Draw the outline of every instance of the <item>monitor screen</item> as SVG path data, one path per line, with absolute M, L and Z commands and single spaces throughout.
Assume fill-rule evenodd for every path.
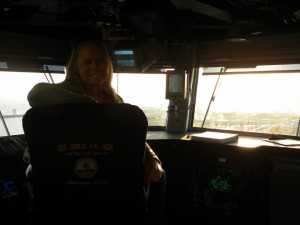
M 186 78 L 187 80 L 186 72 L 183 70 L 175 70 L 173 71 L 168 71 L 166 77 L 167 75 L 166 86 L 166 99 L 180 98 L 184 99 L 186 96 L 186 87 L 187 83 Z
M 116 64 L 117 66 L 121 66 L 130 67 L 135 66 L 134 51 L 131 49 L 127 49 L 129 50 L 114 50 L 115 60 L 116 58 Z
M 199 165 L 196 174 L 193 193 L 193 205 L 203 211 L 224 216 L 233 216 L 238 214 L 243 206 L 246 197 L 247 177 L 247 171 L 244 169 L 207 165 Z
M 113 50 L 113 55 L 115 70 L 115 72 L 137 72 L 138 63 L 137 60 L 137 53 L 135 48 L 118 48 Z
M 12 178 L 6 178 L 4 179 L 0 179 L 0 199 L 3 198 L 7 198 L 18 195 L 17 187 L 14 179 Z

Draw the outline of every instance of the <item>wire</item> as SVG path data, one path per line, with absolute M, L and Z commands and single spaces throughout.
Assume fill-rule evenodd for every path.
M 6 123 L 3 115 L 0 109 L 0 116 L 3 123 L 5 129 L 8 136 L 10 136 L 10 133 Z
M 218 78 L 215 85 L 213 92 L 211 96 L 211 98 L 209 102 L 209 104 L 206 111 L 202 124 L 201 128 L 202 127 L 203 128 L 206 121 L 206 119 L 210 109 L 211 103 L 215 100 L 216 96 L 216 91 L 218 86 L 219 86 L 221 74 L 226 72 L 227 68 L 221 68 L 219 73 Z
M 45 67 L 48 73 L 48 75 L 50 79 L 50 81 L 48 78 L 45 72 L 44 73 L 44 74 L 46 78 L 48 83 L 50 83 L 54 84 L 54 81 L 51 74 L 48 66 L 46 64 Z

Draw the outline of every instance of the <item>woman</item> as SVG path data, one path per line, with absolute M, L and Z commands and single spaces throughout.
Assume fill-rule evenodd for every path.
M 102 103 L 114 103 L 119 104 L 123 103 L 123 99 L 116 93 L 111 84 L 113 73 L 113 66 L 108 52 L 103 43 L 97 41 L 90 40 L 78 42 L 73 50 L 66 68 L 66 77 L 64 81 L 58 84 L 40 83 L 35 85 L 28 94 L 28 101 L 31 107 L 36 107 L 64 103 L 79 102 Z M 145 143 L 145 181 L 150 183 L 148 194 L 148 204 L 150 224 L 164 224 L 165 191 L 166 183 L 166 177 L 165 172 L 158 157 L 147 143 Z
M 91 40 L 79 41 L 73 50 L 66 69 L 66 77 L 64 81 L 57 84 L 39 83 L 34 86 L 28 94 L 28 101 L 31 107 L 37 107 L 55 104 L 75 102 L 108 103 L 123 103 L 123 99 L 115 92 L 111 85 L 113 73 L 113 65 L 106 47 L 100 42 Z M 146 142 L 145 169 L 145 182 L 159 182 L 164 172 L 158 157 Z

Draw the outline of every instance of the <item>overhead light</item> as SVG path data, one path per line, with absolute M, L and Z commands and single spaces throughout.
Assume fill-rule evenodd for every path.
M 262 34 L 262 31 L 251 31 L 250 34 L 253 35 L 253 36 Z
M 241 31 L 240 27 L 236 24 L 232 24 L 228 29 L 228 37 L 226 39 L 227 41 L 234 42 L 246 42 L 248 41 Z

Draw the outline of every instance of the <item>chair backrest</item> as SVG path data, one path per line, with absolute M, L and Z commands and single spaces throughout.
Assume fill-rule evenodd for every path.
M 128 104 L 109 104 L 73 103 L 71 104 L 64 104 L 28 109 L 23 118 L 23 128 L 27 140 L 32 168 L 33 191 L 35 204 L 34 218 L 35 224 L 52 224 L 60 222 L 66 222 L 66 224 L 80 224 L 95 220 L 102 224 L 113 224 L 117 223 L 128 224 L 144 224 L 147 209 L 144 188 L 144 171 L 143 166 L 146 136 L 148 124 L 147 118 L 141 109 L 136 106 Z

